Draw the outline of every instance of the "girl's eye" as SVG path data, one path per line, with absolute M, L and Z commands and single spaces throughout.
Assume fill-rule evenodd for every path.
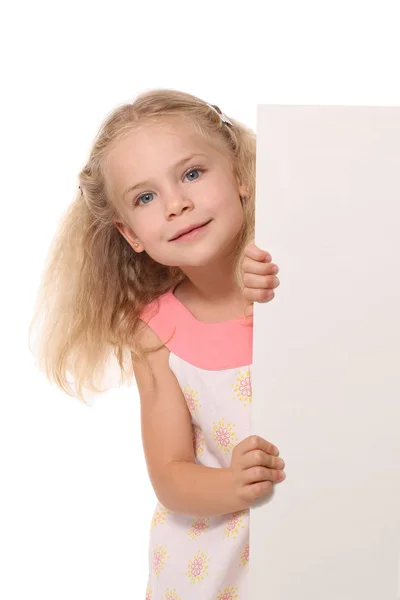
M 196 180 L 198 177 L 198 175 L 194 177 L 190 177 L 190 175 L 198 173 L 197 174 L 204 172 L 203 171 L 203 169 L 199 168 L 195 168 L 193 169 L 192 169 L 185 174 L 185 177 L 189 177 L 189 180 L 192 181 Z
M 145 194 L 144 194 L 138 198 L 136 203 L 135 204 L 139 205 L 143 204 L 147 204 L 151 201 L 151 197 L 149 201 L 149 197 L 153 196 L 153 194 L 151 193 L 147 193 Z M 142 201 L 144 202 L 141 202 Z
M 190 181 L 193 181 L 199 178 L 199 174 L 204 172 L 204 169 L 200 168 L 193 168 L 185 174 L 185 177 L 188 177 Z M 153 193 L 147 193 L 140 196 L 139 197 L 135 203 L 135 205 L 145 205 L 150 203 L 152 199 Z M 194 173 L 194 177 L 192 176 Z

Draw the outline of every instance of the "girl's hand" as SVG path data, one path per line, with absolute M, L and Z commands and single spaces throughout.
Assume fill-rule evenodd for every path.
M 261 496 L 265 495 L 271 491 L 273 484 L 284 480 L 286 476 L 283 470 L 285 466 L 284 462 L 279 456 L 279 451 L 274 445 L 257 435 L 253 435 L 246 438 L 233 449 L 230 468 L 233 479 L 234 492 L 239 501 L 244 503 L 248 506 Z
M 280 271 L 276 264 L 271 263 L 272 258 L 269 253 L 260 249 L 252 242 L 246 247 L 242 266 L 244 287 L 243 294 L 249 303 L 244 314 L 247 316 L 253 315 L 253 304 L 255 301 L 260 302 L 267 302 L 273 299 L 275 294 L 273 289 L 279 286 L 280 282 L 276 274 Z

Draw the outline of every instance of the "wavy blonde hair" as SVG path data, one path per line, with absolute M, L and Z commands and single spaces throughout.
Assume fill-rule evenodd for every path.
M 117 360 L 120 382 L 132 381 L 134 361 L 143 359 L 147 353 L 140 345 L 140 313 L 144 306 L 168 291 L 183 279 L 184 275 L 178 267 L 167 267 L 156 262 L 145 252 L 136 254 L 114 225 L 114 218 L 122 219 L 107 194 L 103 166 L 110 145 L 137 125 L 172 115 L 177 115 L 187 120 L 208 139 L 216 139 L 223 144 L 240 182 L 248 192 L 243 204 L 244 220 L 238 239 L 235 277 L 238 284 L 242 286 L 240 268 L 244 247 L 254 236 L 255 171 L 256 143 L 255 133 L 231 117 L 232 126 L 223 122 L 219 115 L 202 100 L 184 92 L 160 89 L 146 92 L 138 96 L 133 103 L 117 107 L 103 123 L 95 139 L 87 162 L 79 174 L 79 188 L 75 199 L 62 219 L 51 246 L 38 292 L 37 303 L 29 332 L 30 345 L 34 331 L 36 335 L 34 352 L 40 367 L 49 379 L 70 395 L 76 396 L 84 402 L 84 389 L 94 392 L 104 392 L 104 376 L 110 357 Z

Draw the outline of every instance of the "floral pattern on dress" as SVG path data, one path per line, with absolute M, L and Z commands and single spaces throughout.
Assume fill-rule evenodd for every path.
M 238 588 L 230 585 L 223 590 L 224 591 L 219 590 L 219 594 L 216 598 L 216 600 L 235 600 L 239 598 L 238 592 Z
M 154 574 L 159 575 L 163 569 L 165 565 L 165 560 L 170 557 L 168 554 L 165 546 L 157 545 L 153 552 L 153 556 L 152 560 L 153 570 Z
M 146 591 L 145 600 L 152 600 L 152 589 L 148 587 Z
M 248 369 L 244 371 L 239 369 L 236 381 L 232 386 L 234 390 L 236 398 L 243 403 L 245 407 L 252 403 L 252 388 L 250 376 L 250 370 Z
M 245 528 L 244 522 L 243 515 L 245 515 L 247 511 L 243 510 L 241 511 L 237 511 L 231 514 L 227 524 L 224 529 L 224 533 L 225 537 L 230 537 L 236 539 L 240 529 Z
M 235 443 L 238 439 L 234 430 L 235 425 L 229 423 L 225 424 L 225 419 L 223 418 L 216 423 L 214 421 L 213 433 L 213 437 L 217 444 L 218 448 L 227 454 L 235 447 Z
M 208 517 L 197 517 L 197 518 L 193 520 L 191 528 L 188 535 L 192 539 L 196 539 L 205 532 L 209 528 L 209 524 L 210 518 Z
M 208 574 L 208 564 L 209 560 L 205 552 L 200 551 L 189 561 L 187 575 L 191 582 L 192 583 L 198 583 L 202 581 Z
M 166 515 L 170 514 L 170 511 L 164 507 L 161 506 L 159 510 L 154 513 L 151 524 L 151 529 L 152 529 L 157 526 L 156 525 L 160 524 L 164 524 L 166 519 Z
M 202 406 L 199 401 L 198 396 L 198 392 L 192 389 L 188 383 L 183 389 L 183 393 L 189 410 L 192 415 L 196 414 L 198 410 Z
M 241 564 L 242 566 L 246 566 L 248 564 L 249 560 L 249 546 L 248 542 L 245 546 L 243 551 L 241 555 Z
M 165 596 L 165 600 L 181 600 L 181 598 L 177 595 L 175 587 L 173 590 L 167 589 L 166 592 Z
M 205 446 L 205 440 L 204 435 L 202 431 L 198 426 L 194 425 L 193 428 L 193 445 L 196 457 L 197 456 L 201 456 L 204 454 Z

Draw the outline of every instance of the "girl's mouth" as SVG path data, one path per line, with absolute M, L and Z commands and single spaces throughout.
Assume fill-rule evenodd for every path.
M 170 240 L 171 241 L 176 242 L 185 241 L 193 238 L 200 234 L 200 233 L 206 229 L 211 220 L 201 225 L 197 226 L 190 230 L 185 232 Z

